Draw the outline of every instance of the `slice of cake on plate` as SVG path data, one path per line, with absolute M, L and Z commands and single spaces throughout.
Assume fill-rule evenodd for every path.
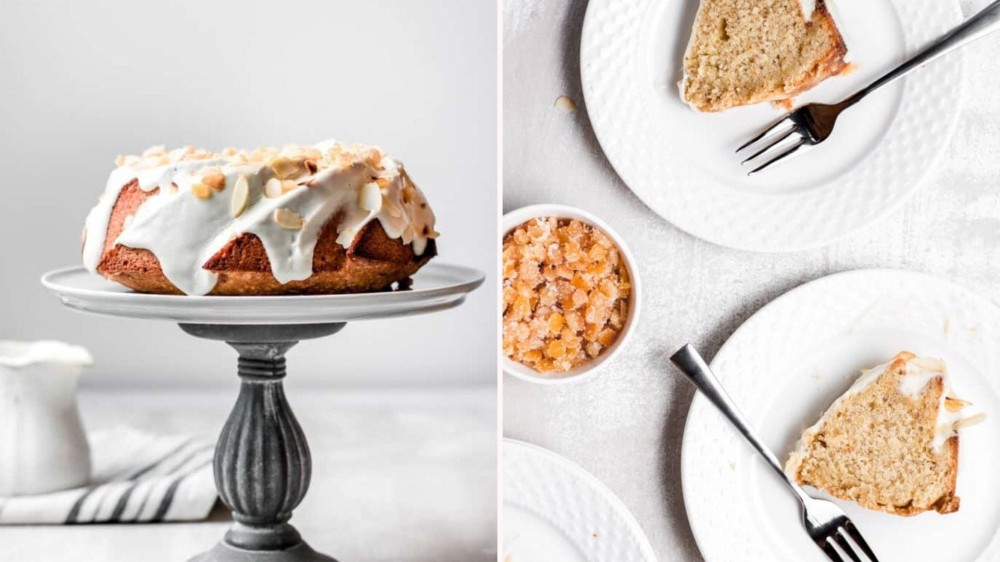
M 826 79 L 845 71 L 847 48 L 824 0 L 702 0 L 699 8 L 683 63 L 684 76 L 680 84 L 682 98 L 694 109 L 705 112 L 720 111 L 734 107 L 768 101 L 780 102 L 789 100 Z
M 936 359 L 920 358 L 911 353 L 901 352 L 888 363 L 866 370 L 848 391 L 835 402 L 817 423 L 805 431 L 797 449 L 786 464 L 786 470 L 799 484 L 813 486 L 841 499 L 856 502 L 866 508 L 908 517 L 931 509 L 943 514 L 958 511 L 960 501 L 956 494 L 959 444 L 958 429 L 982 418 L 982 414 L 964 419 L 962 410 L 969 404 L 950 396 L 945 363 Z

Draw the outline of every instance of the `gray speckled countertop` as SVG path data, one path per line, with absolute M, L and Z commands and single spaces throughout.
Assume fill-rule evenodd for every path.
M 638 518 L 660 560 L 701 560 L 685 515 L 681 492 L 679 456 L 682 432 L 693 390 L 668 368 L 668 354 L 689 340 L 710 358 L 743 321 L 772 299 L 798 285 L 834 272 L 871 267 L 905 268 L 947 276 L 996 301 L 1000 295 L 1000 101 L 1000 37 L 988 38 L 966 49 L 966 83 L 964 107 L 952 145 L 921 191 L 883 223 L 824 249 L 777 255 L 747 253 L 715 246 L 685 234 L 651 212 L 625 186 L 610 167 L 590 126 L 579 80 L 579 41 L 586 0 L 506 0 L 503 13 L 504 211 L 540 202 L 566 203 L 594 211 L 623 235 L 636 255 L 645 290 L 642 321 L 628 349 L 609 371 L 584 384 L 542 387 L 505 376 L 503 393 L 504 435 L 542 445 L 579 463 L 609 486 Z M 580 109 L 567 115 L 552 106 L 561 94 L 574 98 Z M 984 0 L 962 0 L 966 16 L 988 3 Z

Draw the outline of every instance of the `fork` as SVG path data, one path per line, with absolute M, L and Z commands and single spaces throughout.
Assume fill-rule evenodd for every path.
M 864 562 L 858 550 L 872 562 L 878 562 L 877 558 L 855 526 L 840 508 L 832 502 L 814 498 L 808 495 L 785 473 L 774 454 L 765 446 L 754 430 L 748 423 L 694 347 L 687 343 L 669 359 L 727 419 L 764 458 L 768 464 L 794 494 L 798 500 L 801 508 L 800 513 L 803 525 L 812 540 L 833 562 Z
M 1000 29 L 1000 0 L 996 0 L 978 13 L 919 52 L 903 63 L 844 100 L 834 104 L 811 103 L 787 114 L 755 137 L 736 150 L 737 154 L 766 139 L 772 140 L 743 161 L 741 166 L 755 160 L 755 167 L 747 175 L 752 175 L 796 153 L 802 153 L 826 140 L 832 134 L 838 116 L 845 110 L 880 88 L 906 75 L 918 67 Z M 761 165 L 756 164 L 762 160 L 766 160 Z

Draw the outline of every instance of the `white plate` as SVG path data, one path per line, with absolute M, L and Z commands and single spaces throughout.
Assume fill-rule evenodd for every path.
M 141 294 L 93 274 L 81 267 L 71 267 L 50 272 L 42 277 L 42 284 L 58 296 L 65 305 L 81 311 L 105 315 L 195 323 L 226 324 L 297 324 L 342 322 L 411 315 L 452 308 L 462 303 L 466 295 L 484 282 L 484 273 L 471 268 L 432 262 L 413 275 L 413 289 L 405 291 L 336 295 L 242 296 L 192 296 Z
M 880 363 L 902 350 L 946 360 L 954 392 L 988 415 L 985 423 L 962 430 L 957 491 L 962 505 L 957 513 L 943 516 L 932 512 L 907 519 L 865 510 L 852 503 L 839 501 L 883 562 L 994 562 L 1000 559 L 1000 480 L 995 477 L 1000 461 L 1000 383 L 997 368 L 1000 363 L 1000 308 L 951 282 L 922 274 L 892 270 L 866 270 L 833 275 L 798 287 L 759 310 L 731 336 L 710 364 L 724 387 L 783 463 L 802 433 L 859 376 L 859 369 Z M 682 450 L 682 477 L 685 502 L 691 527 L 707 562 L 730 562 L 737 551 L 742 562 L 789 560 L 822 562 L 826 559 L 801 529 L 796 503 L 765 465 L 707 401 L 698 396 L 693 402 L 686 425 Z
M 680 67 L 697 6 L 695 0 L 592 0 L 588 5 L 581 43 L 581 72 L 587 110 L 603 150 L 622 179 L 651 209 L 686 232 L 724 246 L 759 251 L 790 251 L 828 244 L 875 222 L 902 204 L 936 163 L 952 135 L 961 97 L 963 68 L 959 53 L 950 55 L 879 91 L 840 117 L 835 135 L 821 146 L 765 173 L 747 177 L 733 151 L 783 113 L 766 103 L 715 114 L 702 114 L 689 109 L 679 98 Z M 865 84 L 962 21 L 960 8 L 954 0 L 837 0 L 834 12 L 858 70 L 829 80 L 797 99 L 797 103 L 837 101 Z
M 516 440 L 504 439 L 503 454 L 503 560 L 509 562 L 656 562 L 653 551 L 637 522 L 624 505 L 612 492 L 592 475 L 570 461 L 543 448 Z

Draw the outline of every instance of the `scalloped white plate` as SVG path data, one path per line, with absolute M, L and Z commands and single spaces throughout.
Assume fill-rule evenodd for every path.
M 652 549 L 638 523 L 625 506 L 610 490 L 593 476 L 574 463 L 541 447 L 511 439 L 503 439 L 503 511 L 504 533 L 502 548 L 504 562 L 657 562 Z
M 741 410 L 783 462 L 790 455 L 800 435 L 858 377 L 859 369 L 880 363 L 903 349 L 947 361 L 954 392 L 987 414 L 987 422 L 962 430 L 958 482 L 959 512 L 944 516 L 931 512 L 907 519 L 865 510 L 852 503 L 839 501 L 883 562 L 994 562 L 1000 559 L 1000 480 L 995 477 L 1000 461 L 1000 379 L 1000 307 L 951 282 L 924 274 L 894 270 L 863 270 L 832 275 L 797 287 L 758 311 L 729 338 L 710 365 Z M 741 562 L 771 562 L 776 560 L 827 561 L 801 528 L 797 504 L 764 464 L 706 400 L 697 395 L 688 416 L 682 447 L 682 481 L 686 508 L 694 535 L 707 562 L 730 562 L 738 551 Z
M 696 113 L 680 100 L 676 83 L 698 2 L 691 0 L 591 0 L 588 6 L 581 42 L 581 73 L 587 111 L 604 152 L 622 179 L 653 211 L 691 235 L 728 247 L 767 252 L 793 251 L 829 244 L 876 222 L 902 204 L 932 169 L 952 136 L 961 97 L 963 69 L 960 52 L 950 55 L 883 89 L 842 115 L 833 137 L 817 148 L 754 177 L 747 177 L 734 150 L 784 113 L 765 103 L 714 114 Z M 848 75 L 829 79 L 797 99 L 798 105 L 814 101 L 837 101 L 864 85 L 961 21 L 961 10 L 954 0 L 837 0 L 833 10 L 857 69 Z

